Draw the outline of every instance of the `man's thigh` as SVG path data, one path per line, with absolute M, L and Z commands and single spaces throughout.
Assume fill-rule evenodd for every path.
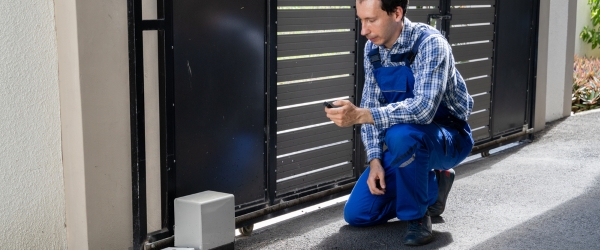
M 395 159 L 389 159 L 385 160 L 391 165 L 397 167 L 404 163 L 419 149 L 426 149 L 428 154 L 419 157 L 428 157 L 431 169 L 446 170 L 454 167 L 463 160 L 470 151 L 472 147 L 472 140 L 467 136 L 463 135 L 454 129 L 439 126 L 432 123 L 430 124 L 398 124 L 391 127 L 386 130 L 385 139 L 385 143 L 390 153 Z

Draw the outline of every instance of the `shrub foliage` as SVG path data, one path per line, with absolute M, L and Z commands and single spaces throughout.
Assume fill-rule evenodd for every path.
M 574 67 L 572 101 L 572 111 L 576 113 L 577 112 L 593 109 L 600 107 L 600 81 L 598 78 L 600 75 L 600 60 L 597 58 L 575 56 Z
M 588 5 L 590 5 L 591 15 L 592 27 L 585 26 L 580 34 L 580 37 L 583 41 L 592 45 L 592 49 L 594 49 L 600 45 L 600 26 L 599 28 L 600 22 L 600 0 L 588 0 Z

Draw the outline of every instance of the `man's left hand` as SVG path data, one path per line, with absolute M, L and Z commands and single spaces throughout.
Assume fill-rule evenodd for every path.
M 337 100 L 332 104 L 339 107 L 333 108 L 325 108 L 325 112 L 327 113 L 327 117 L 331 120 L 337 125 L 341 127 L 348 127 L 357 124 L 373 123 L 373 119 L 371 114 L 368 109 L 360 108 L 357 107 L 347 100 Z

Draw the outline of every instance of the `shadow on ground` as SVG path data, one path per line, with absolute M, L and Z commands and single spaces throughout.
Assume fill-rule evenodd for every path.
M 472 248 L 473 249 L 600 249 L 600 176 L 598 176 L 592 186 L 588 188 L 585 193 L 545 213 L 535 217 L 492 238 Z
M 441 248 L 448 245 L 453 242 L 452 235 L 447 232 L 438 232 L 434 230 L 435 242 L 421 247 L 406 247 L 401 242 L 407 226 L 406 222 L 397 220 L 381 225 L 364 228 L 354 227 L 347 225 L 341 227 L 338 232 L 322 240 L 316 249 L 424 249 Z

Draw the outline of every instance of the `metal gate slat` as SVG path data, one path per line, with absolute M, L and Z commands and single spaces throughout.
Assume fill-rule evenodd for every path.
M 472 132 L 472 136 L 475 142 L 476 141 L 477 141 L 489 138 L 490 137 L 489 128 L 490 127 L 486 126 L 482 128 L 474 131 Z
M 278 32 L 297 31 L 318 30 L 341 29 L 355 29 L 355 13 L 354 9 L 339 9 L 335 10 L 325 9 L 326 10 L 318 9 L 316 10 L 279 10 L 278 13 L 278 27 L 277 25 Z
M 288 156 L 277 159 L 277 167 L 278 173 L 280 173 L 300 168 L 304 166 L 318 164 L 319 161 L 312 160 L 322 155 L 344 155 L 348 153 L 352 152 L 353 147 L 353 143 L 347 142 L 349 143 L 345 143 L 317 150 L 302 153 Z
M 453 6 L 468 5 L 495 5 L 495 1 L 497 0 L 452 0 L 452 2 L 451 2 Z
M 454 25 L 464 24 L 485 23 L 493 23 L 495 15 L 495 10 L 492 6 L 488 8 L 456 8 L 452 9 L 452 15 L 453 13 L 451 24 Z
M 324 109 L 322 104 L 315 104 L 296 108 L 281 110 L 277 112 L 278 117 L 277 119 L 278 127 L 278 131 L 282 131 L 290 129 L 302 127 L 317 124 L 328 122 L 331 121 L 325 115 Z
M 450 28 L 450 33 L 449 41 L 454 44 L 457 43 L 471 42 L 489 40 L 493 40 L 494 30 L 494 25 L 483 25 L 481 26 L 455 27 Z
M 355 4 L 355 0 L 278 0 L 277 3 L 278 6 L 354 6 Z
M 310 151 L 310 152 L 303 154 L 302 158 L 289 159 L 284 163 L 282 163 L 282 159 L 278 159 L 277 174 L 277 179 L 281 179 L 315 170 L 343 162 L 348 162 L 352 161 L 353 152 L 352 149 L 352 143 L 346 143 L 339 146 L 331 147 L 321 150 Z M 278 165 L 280 164 L 284 164 L 286 165 Z
M 354 65 L 354 54 L 343 54 L 345 55 L 340 55 L 320 57 L 308 58 L 297 59 L 285 60 L 281 60 L 277 62 L 278 72 L 279 75 L 283 75 L 286 73 L 281 71 L 300 67 L 305 67 L 316 66 L 320 68 L 326 65 L 336 64 L 343 63 L 352 62 L 352 65 Z
M 473 62 L 458 64 L 456 66 L 457 69 L 460 73 L 465 79 L 473 77 L 482 76 L 488 76 L 492 74 L 492 60 L 488 60 Z
M 346 69 L 350 67 L 354 68 L 354 61 L 347 61 L 343 62 L 340 62 L 327 64 L 302 66 L 291 68 L 280 68 L 277 70 L 278 75 L 281 76 L 306 73 L 317 72 L 340 69 Z
M 354 54 L 343 55 L 301 59 L 278 61 L 278 73 L 277 82 L 289 81 L 313 78 L 336 75 L 347 74 L 354 74 L 355 67 L 354 60 Z
M 334 168 L 318 172 L 313 174 L 309 174 L 301 177 L 278 183 L 277 184 L 277 193 L 282 195 L 292 190 L 310 186 L 313 185 L 326 182 L 330 182 L 341 179 L 345 177 L 353 177 L 353 168 L 351 163 L 349 163 L 344 165 Z
M 278 26 L 278 31 L 281 32 L 308 31 L 313 30 L 324 30 L 347 29 L 354 29 L 355 27 L 355 23 L 353 22 L 343 22 L 339 23 L 324 23 L 320 24 L 298 25 L 282 25 Z
M 333 124 L 330 125 L 322 126 L 299 131 L 282 134 L 278 135 L 277 150 L 278 155 L 286 154 L 298 151 L 316 147 L 329 144 L 353 139 L 353 127 L 344 128 L 340 128 Z
M 409 1 L 409 6 L 439 6 L 440 2 L 439 0 L 413 0 Z M 410 9 L 410 11 L 413 11 L 415 9 Z
M 322 109 L 323 109 L 321 104 L 320 107 L 316 107 L 316 108 L 313 112 L 293 117 L 278 118 L 278 123 L 282 123 L 282 125 L 278 127 L 278 131 L 284 131 L 290 129 L 298 128 L 322 123 L 331 122 L 325 115 Z
M 353 75 L 354 73 L 354 68 L 352 67 L 344 67 L 342 68 L 336 69 L 332 69 L 320 71 L 316 71 L 296 74 L 280 75 L 278 75 L 277 80 L 277 82 L 293 81 L 298 80 L 329 76 L 338 75 L 349 74 Z
M 355 32 L 335 32 L 333 33 L 324 33 L 302 34 L 278 35 L 277 38 L 278 45 L 278 49 L 281 49 L 281 46 L 284 45 L 289 46 L 288 44 L 304 43 L 308 42 L 321 41 L 348 40 L 354 41 L 356 36 Z
M 468 122 L 471 128 L 476 128 L 489 125 L 489 110 L 487 110 L 482 112 L 474 114 L 469 117 Z M 472 110 L 475 111 L 477 110 Z
M 302 19 L 302 22 L 314 20 L 320 18 L 334 18 L 338 17 L 347 18 L 351 17 L 354 21 L 355 14 L 355 10 L 352 8 L 348 9 L 302 9 L 282 10 L 278 10 L 277 13 L 278 25 L 282 25 L 282 22 L 287 22 L 293 19 L 292 23 L 296 22 L 301 24 L 301 21 L 295 19 Z
M 489 42 L 487 43 L 473 44 L 458 46 L 453 46 L 452 48 L 454 57 L 456 62 L 471 60 L 485 58 L 491 58 L 493 54 L 493 43 Z
M 314 81 L 300 83 L 281 85 L 277 87 L 278 95 L 278 106 L 285 106 L 302 103 L 327 99 L 346 96 L 352 96 L 354 93 L 354 77 L 346 77 L 326 80 Z
M 333 155 L 338 157 L 333 157 L 326 155 L 319 155 L 313 160 L 320 160 L 317 164 L 306 165 L 301 168 L 289 170 L 285 172 L 280 172 L 278 168 L 277 178 L 280 179 L 286 178 L 312 171 L 317 170 L 329 166 L 345 162 L 351 162 L 352 158 L 353 158 L 351 149 L 346 155 Z
M 353 16 L 324 16 L 316 11 L 309 11 L 311 12 L 306 11 L 306 12 L 302 14 L 312 14 L 305 17 L 290 17 L 286 18 L 280 17 L 278 20 L 278 27 L 290 26 L 295 25 L 303 25 L 307 26 L 312 25 L 319 25 L 326 24 L 331 25 L 340 24 L 342 25 L 350 23 L 354 24 L 355 20 Z
M 490 94 L 483 94 L 485 95 L 481 95 L 474 97 L 473 96 L 474 102 L 473 110 L 475 111 L 485 109 L 489 109 L 490 105 Z
M 319 111 L 323 112 L 323 107 L 322 103 L 316 103 L 318 104 L 313 104 L 304 106 L 289 108 L 278 110 L 278 122 L 280 126 L 282 122 L 281 118 L 282 119 L 286 119 L 288 117 L 300 116 L 303 115 L 317 111 Z M 354 98 L 349 98 L 345 99 L 348 100 L 354 103 Z M 328 98 L 331 99 L 332 97 Z
M 483 78 L 466 81 L 467 86 L 469 94 L 472 94 L 470 95 L 486 92 L 490 92 L 491 90 L 491 76 L 488 76 Z
M 295 56 L 311 54 L 315 54 L 334 53 L 343 52 L 354 51 L 355 47 L 355 43 L 350 43 L 346 41 L 336 41 L 320 45 L 316 45 L 312 48 L 298 49 L 278 50 L 277 53 L 279 57 Z
M 354 51 L 356 47 L 355 38 L 354 39 L 355 33 L 351 32 L 338 32 L 334 33 L 311 34 L 297 35 L 287 35 L 278 37 L 278 44 L 277 53 L 279 57 L 294 56 L 300 55 L 315 54 L 338 52 Z

